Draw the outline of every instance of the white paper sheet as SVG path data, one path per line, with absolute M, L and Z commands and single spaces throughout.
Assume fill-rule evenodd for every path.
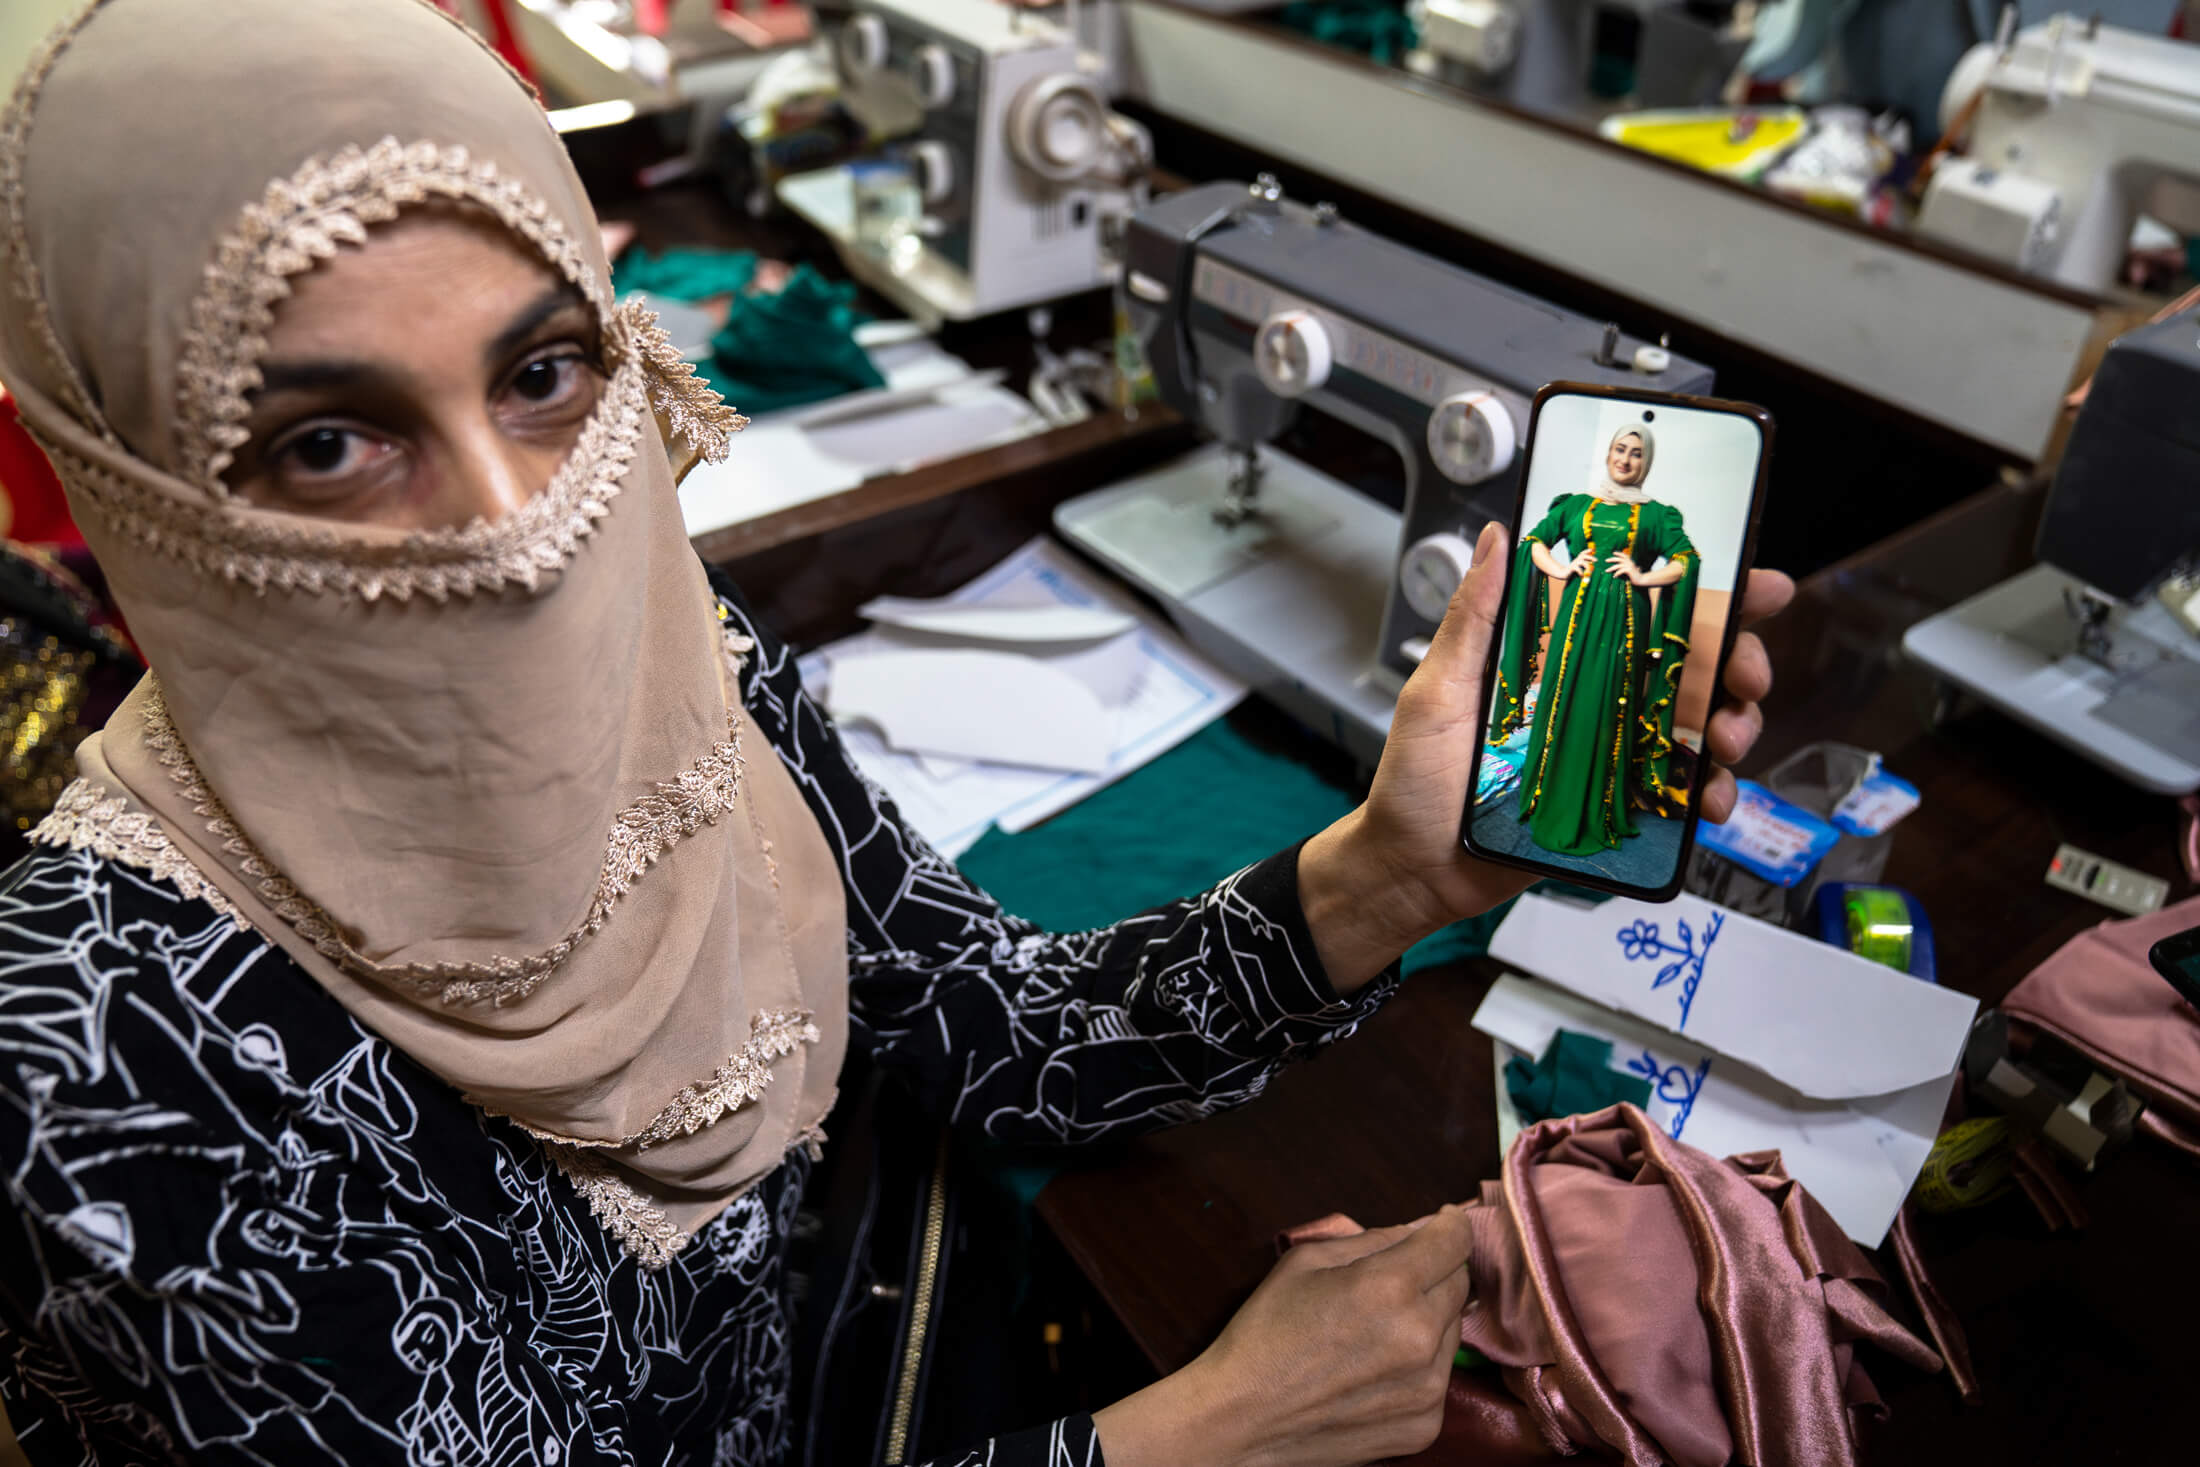
M 1493 936 L 1491 955 L 1599 1002 L 1685 1035 L 1712 1050 L 1747 1062 L 1805 1094 L 1828 1101 L 1882 1095 L 1949 1074 L 1958 1063 L 1978 1004 L 1966 995 L 1919 980 L 1839 948 L 1685 895 L 1663 905 L 1616 899 L 1592 907 L 1530 893 L 1521 899 Z
M 1116 637 L 1137 627 L 1136 617 L 1111 608 L 1056 605 L 1022 607 L 959 604 L 943 599 L 923 599 L 888 596 L 875 598 L 859 608 L 859 614 L 874 623 L 951 638 L 961 642 L 1010 644 L 1089 643 Z
M 1650 1079 L 1654 1091 L 1646 1112 L 1671 1135 L 1715 1156 L 1767 1149 L 1779 1149 L 1789 1174 L 1800 1180 L 1850 1238 L 1869 1248 L 1880 1245 L 1932 1146 L 1953 1082 L 1953 1072 L 1895 1093 L 1846 1101 L 1815 1101 L 1744 1063 L 1647 1023 L 1589 1002 L 1550 984 L 1508 973 L 1493 986 L 1474 1018 L 1475 1027 L 1524 1055 L 1539 1056 L 1560 1028 L 1612 1041 L 1614 1065 Z
M 1202 658 L 1123 590 L 1088 569 L 1045 537 L 1038 537 L 947 599 L 955 604 L 1012 607 L 1070 606 L 1114 611 L 1133 617 L 1136 629 L 1113 640 L 1062 655 L 1060 664 L 1089 684 L 1116 713 L 1115 735 L 1107 771 L 1098 775 L 1063 774 L 894 753 L 878 736 L 859 726 L 842 732 L 858 767 L 894 797 L 905 818 L 943 854 L 960 855 L 993 824 L 1011 832 L 1027 829 L 1172 747 L 1232 707 L 1245 693 L 1244 686 Z M 904 645 L 906 634 L 872 630 L 804 657 L 801 668 L 814 696 L 830 682 L 832 659 L 883 646 Z
M 696 465 L 679 489 L 685 527 L 691 537 L 856 488 L 868 479 L 1027 437 L 1048 427 L 1045 419 L 1020 395 L 994 383 L 955 386 L 973 375 L 968 364 L 941 349 L 935 340 L 891 333 L 866 349 L 891 390 L 938 388 L 937 395 L 922 402 L 848 421 L 807 426 L 786 414 L 761 416 L 736 437 L 724 463 Z
M 862 722 L 881 734 L 895 751 L 1042 769 L 1102 773 L 1112 753 L 1114 715 L 1088 684 L 1048 661 L 1016 653 L 975 648 L 922 648 L 835 656 L 828 705 L 840 723 Z

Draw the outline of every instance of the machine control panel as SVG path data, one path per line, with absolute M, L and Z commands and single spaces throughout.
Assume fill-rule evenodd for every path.
M 1194 268 L 1193 298 L 1255 328 L 1254 361 L 1265 385 L 1282 396 L 1297 397 L 1327 384 L 1336 372 L 1347 370 L 1430 408 L 1428 430 L 1430 455 L 1445 476 L 1460 484 L 1478 483 L 1504 472 L 1513 463 L 1519 432 L 1529 412 L 1529 399 L 1443 359 L 1213 259 L 1201 257 Z

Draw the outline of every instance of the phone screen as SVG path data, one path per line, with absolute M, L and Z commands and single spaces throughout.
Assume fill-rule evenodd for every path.
M 1572 391 L 1556 385 L 1538 396 L 1507 583 L 1486 677 L 1488 712 L 1462 835 L 1471 851 L 1600 888 L 1664 898 L 1678 889 L 1701 789 L 1703 730 L 1713 705 L 1748 549 L 1771 427 L 1760 409 L 1602 390 Z

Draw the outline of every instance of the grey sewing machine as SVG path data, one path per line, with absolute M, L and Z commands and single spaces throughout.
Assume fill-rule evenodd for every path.
M 1251 186 L 1221 182 L 1162 198 L 1129 218 L 1121 292 L 1162 398 L 1220 440 L 1156 471 L 1059 505 L 1053 522 L 1065 537 L 1159 600 L 1192 644 L 1366 761 L 1379 757 L 1399 685 L 1417 662 L 1471 559 L 1472 540 L 1489 519 L 1509 520 L 1517 501 L 1520 447 L 1533 394 L 1549 380 L 1644 384 L 1692 394 L 1710 391 L 1710 369 L 1355 227 L 1327 206 L 1302 207 L 1265 178 Z M 1306 406 L 1318 409 L 1387 443 L 1402 459 L 1402 493 L 1395 504 L 1381 503 L 1267 446 Z
M 2200 556 L 2200 311 L 2130 331 L 2112 345 L 2092 383 L 2045 507 L 2037 539 L 2038 564 L 1985 593 L 1910 628 L 1903 649 L 1943 679 L 2149 790 L 2178 795 L 2200 788 L 2200 591 L 2191 573 Z
M 926 323 L 974 318 L 1104 286 L 1103 225 L 1143 201 L 1152 143 L 1142 127 L 1112 111 L 1103 92 L 1100 59 L 1081 46 L 1074 3 L 1062 24 L 994 0 L 856 0 L 854 13 L 831 37 L 845 105 L 884 151 L 908 162 L 916 198 L 905 226 L 878 242 L 857 226 L 851 169 L 838 168 L 782 179 L 776 190 L 783 203 L 830 236 L 851 272 Z

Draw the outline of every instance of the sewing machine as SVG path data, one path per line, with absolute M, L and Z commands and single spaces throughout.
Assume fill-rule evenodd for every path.
M 1615 105 L 1592 88 L 1592 70 L 1599 64 L 1599 25 L 1634 23 L 1633 44 L 1615 47 L 1633 70 L 1630 107 L 1702 106 L 1715 101 L 1747 45 L 1747 37 L 1730 25 L 1731 18 L 1679 0 L 1625 0 L 1613 5 L 1581 0 L 1407 0 L 1419 42 L 1404 60 L 1408 69 L 1546 116 L 1594 120 Z
M 2200 233 L 2200 46 L 2059 17 L 1970 50 L 1951 74 L 1940 103 L 1944 128 L 1977 96 L 1968 156 L 1944 160 L 1933 173 L 1917 220 L 1918 231 L 2081 289 L 2100 291 L 2116 281 L 2138 215 L 2145 213 L 2185 235 Z
M 831 37 L 845 106 L 913 177 L 914 205 L 904 223 L 881 242 L 856 226 L 849 166 L 800 175 L 778 184 L 780 199 L 831 237 L 851 272 L 927 323 L 978 317 L 1103 286 L 1107 280 L 1102 227 L 1143 200 L 1152 144 L 1144 129 L 1111 111 L 1097 78 L 1098 61 L 1079 45 L 1074 13 L 1062 25 L 993 0 L 858 0 L 855 12 Z
M 1370 764 L 1379 756 L 1399 686 L 1418 661 L 1471 560 L 1473 539 L 1489 519 L 1510 520 L 1518 499 L 1521 447 L 1533 394 L 1551 380 L 1644 385 L 1700 395 L 1712 387 L 1709 368 L 1382 238 L 1341 218 L 1334 207 L 1293 203 L 1265 176 L 1254 184 L 1216 183 L 1159 199 L 1128 219 L 1120 296 L 1162 398 L 1218 440 L 1161 469 L 1059 505 L 1053 523 L 1066 538 L 1157 599 L 1193 645 Z M 1267 445 L 1310 406 L 1386 443 L 1402 460 L 1402 479 L 1371 498 Z
M 1961 689 L 2149 790 L 2178 795 L 2200 788 L 2200 585 L 2191 574 L 2200 557 L 2200 312 L 2190 312 L 2129 332 L 2110 347 L 2088 392 L 2043 513 L 2036 547 L 2039 563 L 2009 581 L 1909 629 L 1904 652 L 1937 673 L 1947 691 Z

